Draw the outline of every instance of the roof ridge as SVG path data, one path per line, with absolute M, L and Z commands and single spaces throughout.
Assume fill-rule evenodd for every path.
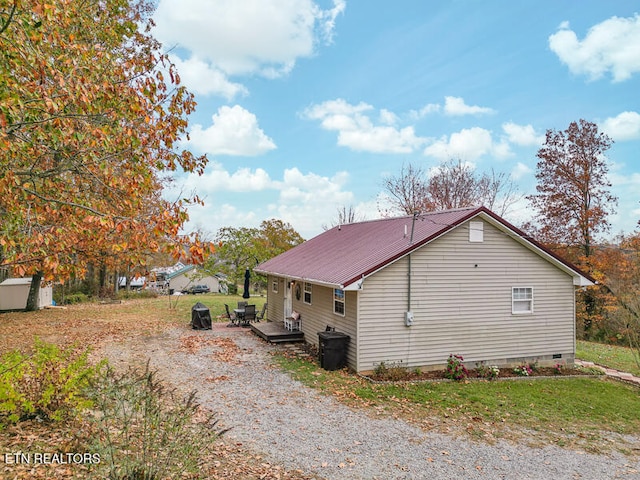
M 394 220 L 411 219 L 414 215 L 399 215 L 401 216 L 385 217 L 370 219 L 366 219 L 361 221 L 341 223 L 332 228 L 340 227 L 348 225 L 356 225 L 368 223 L 391 221 Z M 419 212 L 418 215 L 419 217 L 437 215 L 461 211 L 472 211 L 479 210 L 482 206 L 473 206 L 469 207 L 462 207 L 454 208 L 443 210 L 438 210 L 423 212 Z

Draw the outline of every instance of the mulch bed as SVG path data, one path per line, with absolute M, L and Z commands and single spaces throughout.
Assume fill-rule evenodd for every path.
M 403 366 L 388 366 L 385 372 L 380 373 L 376 372 L 365 376 L 365 378 L 377 382 L 410 381 L 427 381 L 448 380 L 445 374 L 445 370 L 437 370 L 420 372 L 409 369 Z M 588 376 L 599 375 L 594 370 L 577 367 L 569 367 L 563 366 L 559 369 L 552 367 L 535 367 L 528 376 L 518 374 L 511 368 L 504 367 L 499 369 L 498 379 L 506 379 L 510 378 L 519 379 L 523 379 L 539 377 L 557 377 Z M 306 360 L 317 361 L 318 355 L 317 346 L 307 343 L 298 344 L 296 356 L 302 357 L 304 356 Z M 489 380 L 482 376 L 479 370 L 475 369 L 469 369 L 467 379 L 472 380 Z
M 370 380 L 377 381 L 412 381 L 435 380 L 447 380 L 444 370 L 438 370 L 423 372 L 419 372 L 400 367 L 389 367 L 385 373 L 374 373 L 367 376 Z M 552 367 L 537 367 L 528 375 L 520 375 L 514 372 L 513 368 L 501 368 L 497 378 L 502 379 L 510 378 L 523 379 L 539 377 L 594 376 L 593 371 L 580 368 L 568 367 L 563 367 L 559 370 Z M 467 379 L 471 380 L 476 379 L 490 380 L 481 375 L 476 369 L 469 370 Z

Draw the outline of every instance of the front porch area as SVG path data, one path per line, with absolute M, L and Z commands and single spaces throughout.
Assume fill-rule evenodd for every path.
M 250 323 L 251 330 L 258 336 L 271 343 L 287 343 L 300 342 L 304 341 L 304 333 L 300 331 L 291 331 L 284 328 L 284 322 L 273 322 L 270 321 L 266 322 Z

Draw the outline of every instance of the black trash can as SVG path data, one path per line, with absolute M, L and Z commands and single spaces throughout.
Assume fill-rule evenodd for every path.
M 326 370 L 336 370 L 345 366 L 347 358 L 347 350 L 350 337 L 344 333 L 331 331 L 325 331 L 323 332 L 318 332 L 319 340 L 319 360 L 320 366 Z
M 212 329 L 212 322 L 209 308 L 205 305 L 199 302 L 192 307 L 192 316 L 191 323 L 192 329 L 200 330 L 205 329 Z

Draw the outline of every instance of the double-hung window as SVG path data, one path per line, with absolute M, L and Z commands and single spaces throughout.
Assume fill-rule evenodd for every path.
M 311 304 L 312 302 L 312 284 L 305 281 L 304 286 L 304 303 L 307 304 Z
M 272 292 L 274 293 L 278 293 L 279 280 L 278 279 L 274 279 L 272 282 Z
M 345 316 L 345 291 L 340 289 L 334 289 L 333 303 L 334 305 L 334 313 L 340 315 Z
M 533 304 L 534 300 L 532 287 L 512 287 L 512 314 L 528 314 L 533 313 Z

